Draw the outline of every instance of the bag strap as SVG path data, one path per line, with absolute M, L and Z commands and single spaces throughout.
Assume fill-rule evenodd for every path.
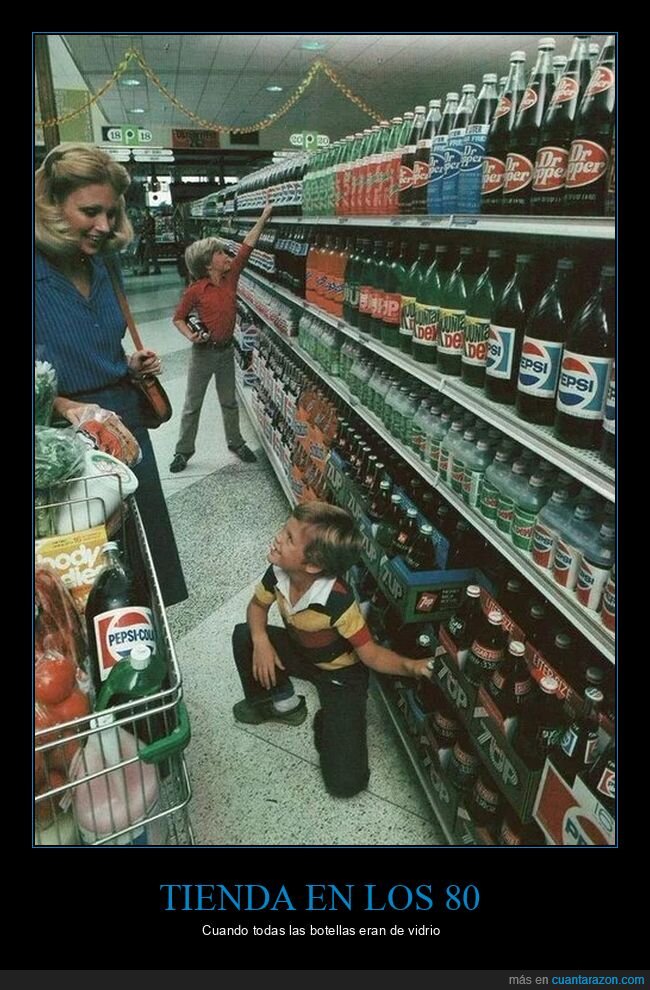
M 141 339 L 127 301 L 112 264 L 106 258 L 106 266 L 119 304 L 134 343 L 136 351 L 143 350 L 144 346 Z

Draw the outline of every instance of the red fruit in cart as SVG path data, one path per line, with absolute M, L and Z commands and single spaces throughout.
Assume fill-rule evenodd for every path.
M 88 695 L 83 692 L 78 688 L 74 688 L 60 703 L 48 705 L 48 709 L 50 713 L 54 718 L 56 723 L 61 723 L 66 722 L 89 715 L 91 709 Z M 68 736 L 70 732 L 64 732 L 64 736 Z
M 35 666 L 35 700 L 45 705 L 56 705 L 62 702 L 71 694 L 76 684 L 77 664 L 72 660 L 59 654 L 47 654 L 37 660 Z

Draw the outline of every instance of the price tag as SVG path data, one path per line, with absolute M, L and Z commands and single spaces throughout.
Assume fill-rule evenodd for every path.
M 405 223 L 405 218 L 399 217 L 391 217 L 390 221 L 391 225 L 396 226 L 401 225 Z
M 349 223 L 348 222 L 349 218 L 347 217 L 339 217 L 338 219 L 338 223 L 341 224 Z

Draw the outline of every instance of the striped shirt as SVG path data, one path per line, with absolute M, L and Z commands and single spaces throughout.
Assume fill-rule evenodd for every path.
M 41 253 L 37 251 L 35 261 L 35 321 L 36 359 L 50 361 L 57 374 L 59 395 L 66 396 L 99 389 L 123 379 L 129 373 L 122 341 L 125 331 L 125 322 L 108 273 L 105 260 L 99 256 L 89 258 L 91 269 L 91 291 L 88 299 Z M 114 265 L 114 270 L 119 268 L 119 262 Z
M 351 589 L 339 578 L 321 578 L 316 580 L 301 599 L 293 606 L 289 599 L 289 577 L 281 568 L 271 565 L 267 570 L 254 590 L 254 599 L 265 608 L 276 602 L 289 636 L 304 659 L 324 670 L 336 670 L 360 662 L 355 650 L 373 640 Z
M 186 289 L 174 314 L 174 320 L 186 320 L 191 311 L 196 311 L 203 324 L 210 330 L 212 340 L 216 343 L 224 343 L 232 337 L 236 316 L 236 293 L 239 276 L 252 251 L 252 247 L 242 244 L 228 272 L 223 275 L 218 286 L 214 286 L 206 277 L 193 283 Z

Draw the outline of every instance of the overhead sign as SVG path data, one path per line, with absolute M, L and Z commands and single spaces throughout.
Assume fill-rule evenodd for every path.
M 109 146 L 104 149 L 111 157 L 120 162 L 128 162 L 133 154 L 133 159 L 137 162 L 164 162 L 169 164 L 175 161 L 174 155 L 171 149 L 167 149 L 159 147 L 153 148 L 145 148 L 125 146 Z
M 102 140 L 114 144 L 125 144 L 129 146 L 143 144 L 150 144 L 153 136 L 150 130 L 132 125 L 124 125 L 120 126 L 102 126 Z
M 318 132 L 306 131 L 295 133 L 290 136 L 290 143 L 295 146 L 301 147 L 307 150 L 312 150 L 317 147 L 324 147 L 330 144 L 329 136 L 322 134 L 316 134 Z
M 217 131 L 186 128 L 172 128 L 172 147 L 176 149 L 218 149 L 220 146 L 219 134 Z

